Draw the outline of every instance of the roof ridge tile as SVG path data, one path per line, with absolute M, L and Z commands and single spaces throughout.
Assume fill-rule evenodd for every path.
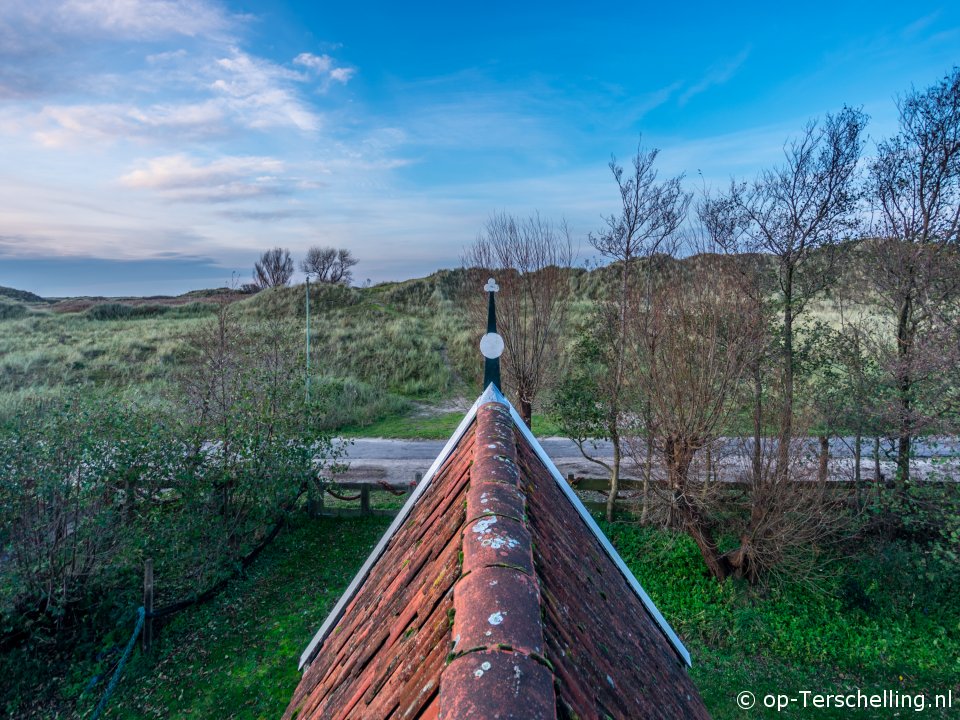
M 478 408 L 473 461 L 467 497 L 466 518 L 475 518 L 465 523 L 462 535 L 463 561 L 462 575 L 453 587 L 453 659 L 441 674 L 439 720 L 469 717 L 557 718 L 554 675 L 549 662 L 545 662 L 540 588 L 533 564 L 532 538 L 526 519 L 526 500 L 518 460 L 514 422 L 507 405 L 491 401 Z

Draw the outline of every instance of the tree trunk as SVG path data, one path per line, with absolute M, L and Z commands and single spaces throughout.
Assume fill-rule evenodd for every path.
M 647 439 L 643 478 L 642 499 L 641 524 L 647 524 L 648 520 L 649 506 L 649 487 L 652 473 L 653 455 L 653 449 L 652 438 L 649 434 Z
M 876 436 L 874 439 L 873 451 L 874 471 L 874 482 L 879 484 L 883 478 L 881 470 L 880 457 L 880 437 Z
M 710 485 L 713 468 L 712 455 L 712 443 L 707 443 L 705 450 L 705 477 L 703 485 L 703 495 L 705 498 Z
M 861 431 L 858 429 L 855 436 L 854 447 L 854 480 L 858 487 L 862 480 L 861 465 L 861 461 L 862 455 L 861 450 L 861 446 L 863 439 Z
M 649 488 L 652 472 L 653 454 L 652 409 L 648 400 L 645 406 L 646 445 L 643 475 L 642 497 L 641 524 L 646 524 L 648 521 L 649 507 Z
M 910 328 L 912 317 L 912 298 L 908 295 L 902 305 L 898 316 L 897 335 L 898 361 L 898 431 L 896 480 L 899 491 L 903 494 L 910 482 L 910 457 L 912 441 L 911 415 L 912 411 L 912 381 L 911 372 L 912 350 L 912 334 Z
M 793 273 L 792 268 L 788 268 L 784 290 L 784 309 L 783 313 L 784 327 L 783 350 L 783 393 L 780 426 L 780 432 L 778 440 L 778 463 L 777 472 L 780 479 L 785 479 L 789 471 L 789 461 L 790 445 L 792 437 L 793 390 L 793 322 L 792 289 Z
M 692 507 L 681 501 L 681 512 L 684 516 L 684 528 L 695 542 L 711 575 L 720 582 L 724 580 L 731 574 L 731 566 L 726 557 L 720 554 L 716 542 L 700 517 L 698 512 Z
M 727 559 L 719 553 L 718 546 L 705 520 L 696 506 L 692 503 L 686 491 L 690 465 L 694 454 L 687 442 L 671 438 L 666 442 L 665 455 L 669 481 L 673 496 L 671 507 L 671 524 L 675 523 L 674 510 L 678 518 L 679 524 L 696 543 L 708 570 L 715 579 L 723 581 L 730 575 L 731 567 Z
M 861 444 L 863 439 L 861 430 L 858 427 L 854 441 L 854 476 L 856 500 L 858 509 L 863 507 L 863 495 L 861 465 Z
M 520 399 L 520 414 L 523 421 L 528 428 L 532 430 L 532 403 L 528 400 L 522 397 Z
M 754 397 L 753 420 L 753 439 L 752 460 L 753 482 L 755 486 L 760 484 L 762 476 L 762 378 L 759 358 L 753 367 Z
M 829 445 L 829 438 L 822 434 L 819 438 L 819 445 L 820 449 L 819 454 L 818 480 L 821 486 L 825 485 L 828 479 Z
M 613 461 L 611 466 L 610 483 L 610 487 L 606 505 L 606 518 L 608 522 L 613 522 L 616 510 L 616 501 L 619 489 L 619 480 L 621 459 L 620 444 L 619 437 L 615 436 L 611 438 L 613 446 Z

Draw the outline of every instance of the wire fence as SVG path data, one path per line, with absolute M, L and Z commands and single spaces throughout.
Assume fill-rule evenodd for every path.
M 143 627 L 146 616 L 145 610 L 142 605 L 137 611 L 137 621 L 133 632 L 116 667 L 103 695 L 97 705 L 92 716 L 92 720 L 98 720 L 105 709 L 114 690 L 119 680 L 121 674 L 131 654 L 137 639 Z

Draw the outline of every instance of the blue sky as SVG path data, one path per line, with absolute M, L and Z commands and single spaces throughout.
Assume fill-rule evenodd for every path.
M 311 243 L 350 247 L 359 259 L 356 280 L 402 279 L 453 266 L 494 210 L 566 219 L 578 240 L 616 209 L 616 194 L 606 164 L 613 153 L 626 162 L 639 141 L 660 148 L 659 168 L 663 174 L 685 173 L 690 190 L 751 175 L 781 160 L 783 143 L 811 118 L 853 104 L 869 113 L 872 139 L 896 131 L 895 97 L 912 86 L 927 87 L 960 61 L 960 3 L 867 3 L 677 3 L 540 4 L 236 2 L 197 0 L 2 0 L 0 15 L 0 283 L 48 295 L 177 293 L 200 287 L 224 286 L 236 271 L 245 281 L 260 250 L 280 244 L 300 258 Z

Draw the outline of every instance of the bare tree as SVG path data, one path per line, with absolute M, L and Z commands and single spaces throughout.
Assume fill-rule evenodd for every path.
M 835 115 L 827 115 L 822 122 L 810 121 L 798 139 L 789 142 L 784 148 L 785 162 L 779 167 L 762 172 L 751 185 L 732 183 L 730 193 L 733 204 L 742 214 L 745 227 L 746 250 L 771 254 L 777 261 L 778 296 L 782 311 L 782 347 L 781 354 L 782 392 L 778 446 L 779 470 L 786 475 L 788 470 L 794 411 L 795 323 L 810 299 L 825 288 L 831 277 L 839 244 L 852 235 L 857 226 L 855 213 L 859 200 L 855 184 L 857 166 L 863 145 L 862 137 L 867 118 L 860 110 L 845 108 Z
M 301 263 L 301 270 L 305 273 L 314 276 L 317 282 L 349 285 L 353 277 L 351 268 L 359 262 L 354 258 L 350 250 L 344 248 L 338 249 L 331 247 L 311 246 L 307 252 L 307 256 Z
M 880 215 L 875 231 L 882 240 L 874 244 L 872 253 L 880 270 L 874 277 L 876 287 L 896 320 L 896 361 L 893 368 L 897 396 L 896 421 L 898 435 L 897 474 L 901 490 L 909 484 L 912 437 L 924 425 L 917 403 L 917 391 L 924 379 L 933 378 L 940 368 L 934 357 L 922 358 L 922 335 L 945 329 L 943 311 L 947 298 L 955 297 L 960 283 L 957 250 L 960 221 L 960 68 L 955 68 L 938 83 L 921 92 L 914 89 L 899 100 L 900 130 L 896 136 L 878 144 L 876 157 L 870 167 L 870 191 Z
M 523 420 L 530 427 L 534 403 L 552 376 L 560 357 L 560 333 L 565 321 L 568 297 L 568 271 L 573 261 L 574 251 L 569 232 L 564 221 L 557 226 L 536 214 L 521 220 L 505 212 L 492 215 L 475 243 L 465 250 L 463 258 L 470 284 L 468 297 L 477 300 L 484 299 L 478 290 L 488 273 L 495 276 L 501 288 L 497 298 L 497 330 L 504 340 L 503 366 L 506 386 L 517 398 Z M 485 311 L 486 303 L 471 302 L 472 313 L 479 319 Z
M 770 257 L 753 251 L 752 218 L 742 210 L 734 193 L 704 194 L 697 207 L 699 226 L 696 238 L 702 266 L 713 268 L 712 276 L 698 280 L 716 307 L 697 311 L 693 318 L 706 325 L 695 334 L 680 335 L 660 361 L 655 388 L 677 387 L 685 395 L 667 398 L 655 415 L 671 488 L 669 508 L 697 543 L 711 573 L 720 580 L 733 574 L 755 583 L 796 572 L 797 577 L 814 577 L 817 547 L 832 538 L 844 514 L 824 483 L 809 482 L 813 477 L 823 476 L 824 465 L 810 466 L 805 438 L 785 445 L 765 443 L 764 430 L 774 419 L 764 399 L 769 389 L 765 374 L 775 354 L 774 307 L 771 301 L 779 275 L 771 272 Z M 695 378 L 726 369 L 740 368 L 740 378 L 727 397 L 735 403 L 742 393 L 752 396 L 753 438 L 749 448 L 752 462 L 743 476 L 749 483 L 749 491 L 742 501 L 729 502 L 717 485 L 708 489 L 706 480 L 697 491 L 676 492 L 684 487 L 683 461 L 691 456 L 684 432 L 671 439 L 669 429 L 678 427 L 677 412 L 692 427 L 691 419 L 710 417 L 699 408 L 724 397 L 719 384 L 713 391 Z M 714 541 L 713 524 L 722 518 L 723 530 L 739 536 L 739 547 L 719 555 Z M 736 350 L 737 337 L 748 343 L 738 356 L 707 350 L 718 342 L 729 353 Z M 704 291 L 698 286 L 690 299 L 682 295 L 665 303 L 667 307 L 679 300 L 689 303 Z M 684 369 L 690 356 L 703 367 Z M 710 325 L 717 319 L 725 330 L 718 334 Z M 657 343 L 670 347 L 669 333 Z M 717 362 L 736 358 L 734 365 Z M 705 452 L 711 449 L 709 441 L 704 443 Z M 679 381 L 669 379 L 677 373 Z
M 654 165 L 659 150 L 639 147 L 632 161 L 633 172 L 627 176 L 614 157 L 608 165 L 618 188 L 621 204 L 619 212 L 604 219 L 606 227 L 598 233 L 589 235 L 588 240 L 601 256 L 612 262 L 620 263 L 618 291 L 606 301 L 610 307 L 602 313 L 614 322 L 613 333 L 607 337 L 612 346 L 611 364 L 600 384 L 602 390 L 606 434 L 613 446 L 612 464 L 599 463 L 610 470 L 610 485 L 606 514 L 608 520 L 613 520 L 623 454 L 622 439 L 623 412 L 628 409 L 623 404 L 629 358 L 631 319 L 636 311 L 635 292 L 635 264 L 638 259 L 646 259 L 646 280 L 648 289 L 655 259 L 658 254 L 672 254 L 673 248 L 669 247 L 686 217 L 691 197 L 681 189 L 682 175 L 660 181 Z M 649 306 L 649 292 L 644 292 L 645 304 Z M 598 461 L 584 453 L 591 461 Z
M 690 467 L 697 453 L 710 447 L 719 435 L 731 413 L 757 353 L 762 351 L 765 324 L 751 298 L 740 291 L 738 279 L 723 267 L 725 259 L 701 255 L 686 262 L 695 264 L 693 268 L 681 267 L 659 279 L 646 328 L 650 337 L 646 395 L 650 400 L 656 445 L 663 458 L 669 494 L 670 524 L 682 527 L 696 542 L 711 573 L 721 580 L 731 571 L 722 556 L 701 505 L 707 496 L 691 488 Z
M 253 278 L 256 285 L 261 288 L 278 287 L 288 285 L 293 274 L 294 264 L 287 249 L 276 247 L 263 253 L 258 261 L 254 264 Z
M 705 190 L 696 207 L 699 226 L 696 236 L 697 250 L 702 253 L 723 253 L 728 261 L 724 264 L 729 282 L 735 282 L 740 293 L 751 300 L 753 313 L 768 326 L 773 315 L 770 299 L 773 289 L 768 271 L 760 256 L 743 252 L 748 243 L 749 220 L 738 206 L 733 194 L 712 195 Z M 772 348 L 772 339 L 769 334 L 757 339 L 760 344 L 753 356 L 750 370 L 752 394 L 752 423 L 753 435 L 751 449 L 753 478 L 755 482 L 761 477 L 764 446 L 763 422 L 764 414 L 764 373 L 768 369 Z

